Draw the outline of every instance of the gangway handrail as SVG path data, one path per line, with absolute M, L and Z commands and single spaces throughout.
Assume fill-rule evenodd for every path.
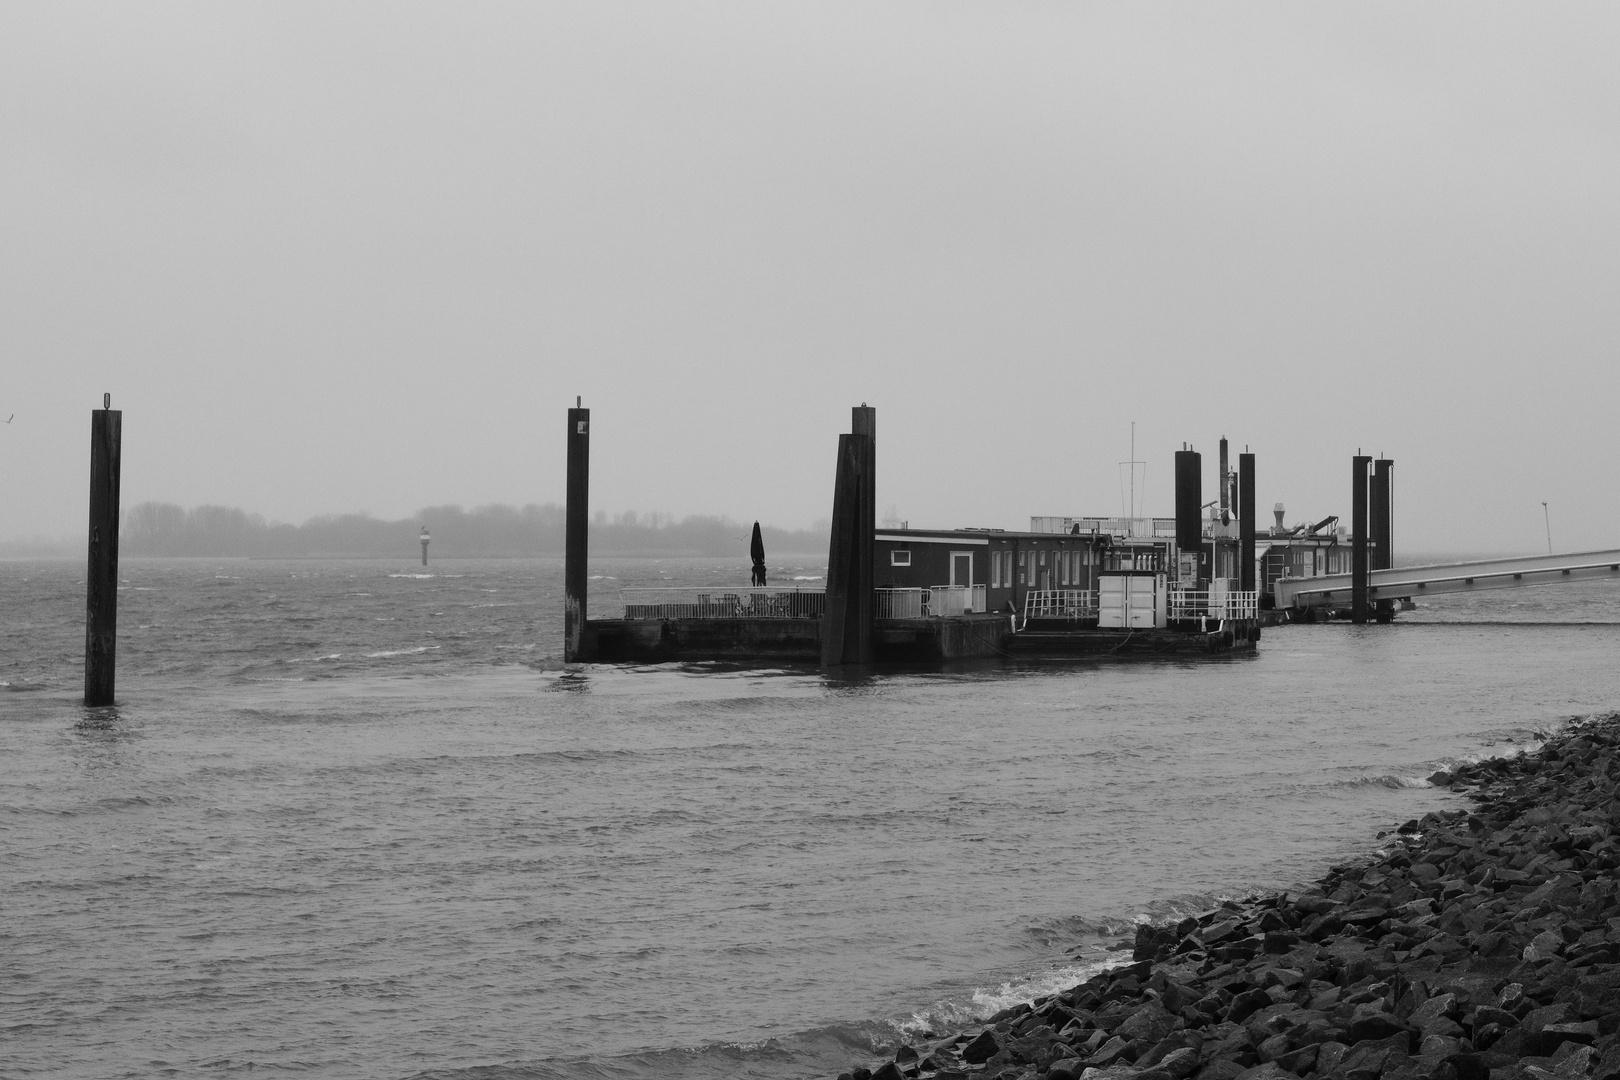
M 1381 600 L 1402 599 L 1423 595 L 1543 585 L 1620 574 L 1620 548 L 1581 552 L 1501 558 L 1389 568 L 1368 572 L 1369 599 Z M 1353 585 L 1352 574 L 1340 573 L 1304 578 L 1280 577 L 1274 583 L 1278 608 L 1322 606 L 1348 601 Z

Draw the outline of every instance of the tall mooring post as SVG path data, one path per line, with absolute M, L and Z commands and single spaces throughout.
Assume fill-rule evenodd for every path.
M 1352 483 L 1352 623 L 1365 624 L 1367 620 L 1369 593 L 1368 508 L 1368 471 L 1371 457 L 1359 454 L 1353 457 Z
M 568 410 L 566 511 L 565 516 L 565 622 L 564 661 L 572 663 L 591 659 L 586 639 L 587 587 L 589 444 L 590 410 L 581 407 L 581 399 L 576 398 L 576 407 Z
M 827 578 L 826 609 L 822 625 L 822 667 L 869 664 L 874 661 L 875 505 L 875 409 L 864 405 L 852 409 L 852 433 L 839 436 Z
M 121 412 L 110 409 L 110 394 L 106 394 L 103 409 L 92 411 L 87 578 L 87 611 L 85 657 L 85 705 L 93 707 L 113 705 L 115 687 L 116 630 L 121 452 Z
M 428 548 L 431 538 L 427 528 L 423 525 L 420 536 L 422 567 L 428 566 Z
M 1231 492 L 1232 480 L 1229 465 L 1229 441 L 1223 436 L 1219 441 L 1219 458 L 1218 504 L 1220 520 L 1223 525 L 1229 524 L 1231 511 L 1236 508 L 1230 505 L 1229 496 Z
M 1393 564 L 1392 535 L 1392 459 L 1380 458 L 1374 462 L 1369 494 L 1370 537 L 1372 546 L 1370 565 L 1372 570 L 1390 569 Z M 1373 605 L 1377 623 L 1393 622 L 1395 601 L 1380 599 Z
M 1175 509 L 1177 546 L 1179 550 L 1179 578 L 1186 586 L 1197 587 L 1192 583 L 1200 578 L 1200 562 L 1203 544 L 1201 482 L 1201 454 L 1186 447 L 1175 453 Z
M 1247 452 L 1239 454 L 1238 477 L 1238 513 L 1240 525 L 1240 590 L 1256 591 L 1256 507 L 1255 484 L 1255 454 Z

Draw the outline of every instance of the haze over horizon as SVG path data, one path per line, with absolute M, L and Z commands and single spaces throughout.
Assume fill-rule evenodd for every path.
M 1292 522 L 1344 512 L 1355 451 L 1396 458 L 1396 550 L 1543 551 L 1545 500 L 1557 549 L 1620 547 L 1620 508 L 1608 474 L 1620 437 L 1610 415 L 1620 384 L 1620 65 L 1620 11 L 1600 5 L 1224 5 L 1214 8 L 1033 4 L 606 4 L 6 5 L 0 15 L 0 407 L 0 538 L 83 533 L 89 412 L 107 391 L 124 414 L 123 501 L 236 506 L 284 522 L 358 511 L 393 520 L 426 506 L 547 503 L 563 498 L 563 413 L 578 393 L 593 410 L 592 509 L 714 515 L 801 529 L 829 514 L 835 439 L 861 401 L 878 407 L 878 507 L 918 526 L 1026 527 L 1030 514 L 1118 513 L 1133 420 L 1150 513 L 1170 513 L 1172 451 L 1193 442 L 1212 489 L 1219 436 L 1258 453 L 1261 521 L 1280 500 Z

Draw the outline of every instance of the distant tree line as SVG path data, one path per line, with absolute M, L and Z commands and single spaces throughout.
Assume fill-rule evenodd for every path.
M 120 532 L 120 553 L 135 556 L 260 557 L 272 558 L 409 556 L 419 552 L 418 535 L 424 525 L 431 535 L 430 557 L 515 557 L 563 554 L 565 509 L 557 504 L 479 507 L 469 511 L 455 505 L 426 508 L 410 519 L 387 521 L 361 514 L 315 517 L 300 525 L 276 524 L 237 508 L 203 506 L 187 509 L 169 503 L 145 502 L 124 512 Z M 590 550 L 593 555 L 737 556 L 746 559 L 752 523 L 742 524 L 723 517 L 692 516 L 677 520 L 672 515 L 629 511 L 614 516 L 599 510 L 590 527 Z M 830 529 L 824 521 L 806 530 L 790 531 L 762 525 L 768 562 L 772 553 L 825 553 Z

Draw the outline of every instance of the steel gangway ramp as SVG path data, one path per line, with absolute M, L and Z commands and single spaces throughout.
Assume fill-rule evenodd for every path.
M 1368 601 L 1409 599 L 1421 596 L 1544 585 L 1609 576 L 1620 578 L 1620 549 L 1485 560 L 1373 570 L 1369 574 Z M 1351 604 L 1352 574 L 1344 573 L 1305 577 L 1285 577 L 1277 579 L 1274 587 L 1277 608 L 1345 608 Z

